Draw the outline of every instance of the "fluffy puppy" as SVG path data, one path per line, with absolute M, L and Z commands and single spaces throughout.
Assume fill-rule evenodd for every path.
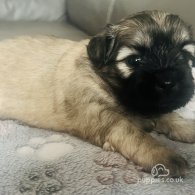
M 31 126 L 65 132 L 76 135 L 108 150 L 118 151 L 127 158 L 144 167 L 145 171 L 150 171 L 152 167 L 159 163 L 164 165 L 170 172 L 170 177 L 183 176 L 188 165 L 184 158 L 162 145 L 147 133 L 148 130 L 155 130 L 165 134 L 172 139 L 190 143 L 195 142 L 195 121 L 185 120 L 172 111 L 186 104 L 192 97 L 194 90 L 194 85 L 191 68 L 194 64 L 195 49 L 191 29 L 177 16 L 159 11 L 146 11 L 128 17 L 115 25 L 108 25 L 104 31 L 91 39 L 79 43 L 66 40 L 46 37 L 33 38 L 29 37 L 21 37 L 16 39 L 1 41 L 0 46 L 0 119 L 15 119 Z

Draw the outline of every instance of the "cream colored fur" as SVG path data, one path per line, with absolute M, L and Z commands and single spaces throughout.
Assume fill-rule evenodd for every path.
M 25 123 L 42 128 L 47 128 L 57 130 L 63 130 L 70 127 L 66 110 L 70 108 L 69 102 L 76 105 L 80 102 L 84 103 L 89 101 L 97 95 L 100 88 L 89 76 L 98 80 L 98 77 L 94 74 L 92 74 L 92 70 L 88 64 L 76 64 L 75 60 L 79 59 L 84 52 L 85 48 L 85 42 L 78 43 L 67 40 L 44 37 L 35 38 L 27 37 L 23 37 L 4 41 L 0 43 L 0 95 L 0 114 L 2 118 L 11 118 L 21 120 Z M 88 88 L 95 88 L 94 92 L 87 96 L 82 95 L 89 93 Z M 106 92 L 99 94 L 106 95 Z M 71 125 L 72 128 L 72 121 L 70 121 Z

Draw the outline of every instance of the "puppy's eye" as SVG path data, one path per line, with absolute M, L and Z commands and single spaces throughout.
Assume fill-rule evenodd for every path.
M 128 56 L 130 57 L 126 58 L 126 61 L 127 65 L 134 66 L 138 66 L 142 64 L 143 60 L 141 57 L 142 56 L 135 55 L 131 55 L 133 56 Z

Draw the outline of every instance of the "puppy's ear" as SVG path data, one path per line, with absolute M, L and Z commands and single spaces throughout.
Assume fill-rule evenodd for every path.
M 89 43 L 87 47 L 87 50 L 89 58 L 96 67 L 101 67 L 107 64 L 110 59 L 114 48 L 116 43 L 116 34 L 113 29 L 113 25 L 109 24 L 110 25 L 107 25 L 104 31 L 100 34 L 92 38 Z
M 189 62 L 192 67 L 195 67 L 195 42 L 191 42 L 193 43 L 188 43 L 183 46 L 183 50 L 187 51 L 191 56 L 191 58 Z

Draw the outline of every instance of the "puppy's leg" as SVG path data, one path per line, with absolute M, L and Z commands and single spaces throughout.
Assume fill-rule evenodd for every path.
M 184 142 L 193 143 L 195 142 L 195 120 L 185 119 L 178 114 L 174 112 L 174 113 L 167 114 L 155 120 L 156 124 L 155 130 L 160 133 L 163 133 L 167 135 L 170 139 Z
M 187 162 L 180 156 L 169 149 L 163 146 L 149 134 L 143 131 L 138 127 L 133 124 L 130 120 L 121 114 L 107 109 L 101 112 L 101 117 L 96 117 L 94 118 L 94 114 L 90 113 L 90 115 L 86 116 L 87 122 L 83 123 L 85 126 L 82 132 L 85 138 L 98 145 L 106 149 L 117 151 L 127 158 L 142 166 L 146 171 L 150 171 L 152 167 L 158 164 L 163 164 L 166 168 L 170 170 L 170 176 L 180 176 L 184 175 L 185 170 L 187 167 Z M 90 116 L 93 116 L 91 119 Z
M 142 131 L 133 125 L 128 122 L 124 120 L 125 121 L 120 121 L 115 125 L 107 136 L 105 142 L 104 146 L 108 147 L 109 144 L 111 149 L 112 148 L 119 152 L 127 158 L 132 159 L 136 163 L 144 167 L 146 171 L 150 171 L 152 167 L 158 164 L 162 164 L 170 170 L 170 176 L 177 176 L 184 175 L 185 170 L 187 167 L 187 162 L 183 158 L 172 151 L 168 149 L 163 146 L 148 134 Z

